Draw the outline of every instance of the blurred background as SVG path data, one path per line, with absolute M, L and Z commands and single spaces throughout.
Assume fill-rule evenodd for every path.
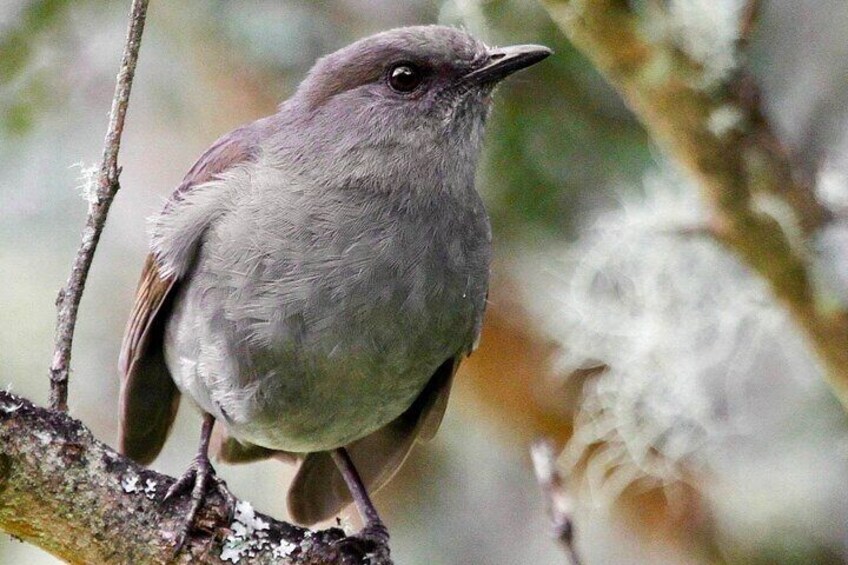
M 393 553 L 399 564 L 564 564 L 567 558 L 548 534 L 547 520 L 527 454 L 530 441 L 548 435 L 564 450 L 560 461 L 576 503 L 577 544 L 587 564 L 844 563 L 848 557 L 848 421 L 826 386 L 805 342 L 762 284 L 724 250 L 692 232 L 705 218 L 696 188 L 655 150 L 642 129 L 616 95 L 564 38 L 538 3 L 526 1 L 215 1 L 152 2 L 121 150 L 122 182 L 82 302 L 72 365 L 70 410 L 108 444 L 115 439 L 118 348 L 147 246 L 146 222 L 208 144 L 232 128 L 272 112 L 294 89 L 316 58 L 360 37 L 395 26 L 436 22 L 463 26 L 490 44 L 543 43 L 557 55 L 507 82 L 497 95 L 478 183 L 493 219 L 496 254 L 491 301 L 480 349 L 463 367 L 442 429 L 433 443 L 419 447 L 400 474 L 376 499 L 393 535 Z M 46 403 L 56 293 L 68 274 L 87 208 L 81 190 L 87 170 L 98 162 L 125 32 L 128 3 L 93 0 L 0 1 L 0 385 L 42 404 Z M 798 161 L 799 173 L 815 178 L 822 197 L 840 214 L 848 208 L 848 37 L 848 5 L 842 0 L 777 0 L 767 3 L 746 61 L 763 87 L 767 110 Z M 698 36 L 720 63 L 731 53 L 739 1 L 674 0 L 685 38 Z M 284 496 L 293 469 L 270 462 L 239 467 L 217 466 L 234 492 L 264 512 L 285 519 Z M 817 274 L 829 300 L 844 302 L 848 296 L 848 230 L 836 224 L 816 242 Z M 173 476 L 182 472 L 195 452 L 200 417 L 184 402 L 174 433 L 154 467 Z M 0 534 L 0 563 L 53 563 L 52 556 Z

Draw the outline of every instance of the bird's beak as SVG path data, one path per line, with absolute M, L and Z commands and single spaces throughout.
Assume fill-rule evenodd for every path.
M 554 52 L 550 49 L 540 45 L 519 45 L 507 47 L 491 49 L 484 60 L 482 66 L 478 67 L 466 75 L 465 79 L 475 84 L 495 84 L 510 75 L 520 70 L 535 64 L 546 58 Z

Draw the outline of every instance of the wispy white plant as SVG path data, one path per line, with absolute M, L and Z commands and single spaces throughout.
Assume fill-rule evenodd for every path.
M 99 166 L 95 164 L 87 166 L 84 162 L 80 161 L 71 166 L 71 168 L 77 168 L 79 172 L 77 188 L 80 194 L 88 204 L 90 208 L 97 201 L 97 176 L 99 172 Z
M 549 335 L 561 344 L 559 368 L 564 375 L 589 363 L 603 362 L 609 369 L 586 385 L 575 423 L 575 432 L 563 455 L 563 465 L 573 468 L 586 463 L 585 484 L 595 502 L 612 502 L 625 487 L 636 484 L 671 485 L 717 466 L 737 439 L 751 431 L 752 408 L 758 404 L 755 386 L 793 381 L 802 387 L 819 382 L 816 364 L 784 311 L 775 303 L 766 285 L 718 244 L 706 232 L 706 216 L 696 190 L 678 174 L 665 168 L 649 174 L 644 183 L 644 197 L 633 198 L 598 219 L 575 244 L 553 261 L 548 255 L 534 263 L 535 283 L 528 286 L 527 300 Z
M 738 65 L 738 54 L 735 46 L 739 39 L 740 19 L 745 3 L 741 0 L 669 0 L 668 5 L 668 14 L 667 23 L 670 32 L 681 49 L 694 59 L 704 65 L 704 77 L 708 85 L 724 80 Z

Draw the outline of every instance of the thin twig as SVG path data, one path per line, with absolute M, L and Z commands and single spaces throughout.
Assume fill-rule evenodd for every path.
M 762 6 L 760 0 L 748 0 L 743 9 L 740 19 L 738 48 L 743 49 L 748 47 L 759 20 L 759 17 Z
M 102 161 L 96 181 L 96 189 L 90 197 L 88 214 L 81 238 L 81 243 L 74 261 L 71 273 L 65 285 L 60 291 L 56 301 L 57 317 L 54 352 L 50 370 L 50 402 L 52 409 L 67 411 L 68 379 L 73 338 L 78 309 L 88 274 L 110 207 L 119 188 L 119 169 L 117 161 L 127 108 L 146 16 L 148 0 L 133 0 L 131 8 L 129 26 L 111 109 L 108 129 L 105 139 Z
M 552 442 L 546 438 L 533 443 L 530 450 L 536 476 L 545 498 L 547 509 L 550 519 L 553 534 L 563 546 L 573 565 L 581 565 L 581 560 L 574 543 L 574 526 L 572 516 L 573 503 L 565 487 L 565 482 L 557 469 L 555 452 Z

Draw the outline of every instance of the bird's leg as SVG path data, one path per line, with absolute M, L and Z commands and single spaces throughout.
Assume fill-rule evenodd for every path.
M 351 494 L 364 523 L 364 527 L 356 537 L 374 542 L 385 547 L 388 547 L 389 534 L 376 509 L 346 449 L 342 447 L 331 451 L 331 455 Z
M 229 490 L 223 480 L 218 478 L 208 458 L 208 450 L 211 434 L 215 420 L 213 416 L 205 413 L 201 430 L 199 449 L 192 463 L 186 471 L 169 489 L 164 498 L 165 503 L 185 492 L 190 492 L 191 499 L 191 505 L 180 533 L 176 542 L 176 552 L 180 551 L 188 536 L 203 502 L 210 483 L 214 482 L 225 501 L 226 515 L 231 518 L 235 505 L 235 498 Z

